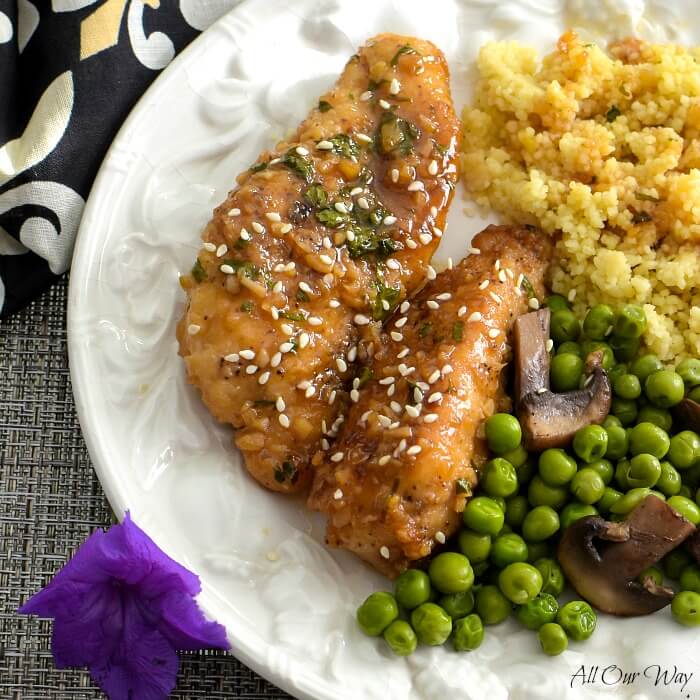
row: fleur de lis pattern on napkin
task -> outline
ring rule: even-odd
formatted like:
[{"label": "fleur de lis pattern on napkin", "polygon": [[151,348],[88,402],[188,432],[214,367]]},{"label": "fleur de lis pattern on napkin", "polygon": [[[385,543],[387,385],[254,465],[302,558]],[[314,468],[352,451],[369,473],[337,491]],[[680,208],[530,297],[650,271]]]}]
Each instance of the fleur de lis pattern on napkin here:
[{"label": "fleur de lis pattern on napkin", "polygon": [[22,307],[68,269],[84,204],[104,154],[124,119],[147,86],[185,45],[241,0],[7,0],[0,0],[0,315],[5,316]]}]

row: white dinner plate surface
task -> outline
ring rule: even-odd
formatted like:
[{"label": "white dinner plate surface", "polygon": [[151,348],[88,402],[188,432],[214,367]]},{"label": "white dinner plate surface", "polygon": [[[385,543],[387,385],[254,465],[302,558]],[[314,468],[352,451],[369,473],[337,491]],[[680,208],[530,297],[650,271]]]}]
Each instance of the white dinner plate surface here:
[{"label": "white dinner plate surface", "polygon": [[[434,40],[449,59],[454,100],[461,111],[473,86],[478,48],[491,39],[517,39],[535,45],[542,54],[551,51],[561,31],[572,25],[597,42],[633,33],[661,41],[700,43],[700,20],[691,0],[624,0],[601,2],[578,0],[245,0],[177,57],[138,103],[116,138],[100,170],[85,211],[73,263],[69,303],[70,362],[79,415],[91,456],[110,502],[120,516],[126,509],[167,553],[197,573],[204,582],[200,602],[208,615],[225,624],[236,656],[296,697],[330,700],[597,698],[685,698],[700,692],[700,633],[675,626],[667,610],[648,618],[621,621],[602,616],[594,638],[551,660],[540,653],[536,636],[511,622],[489,630],[480,650],[459,655],[447,647],[421,648],[409,658],[393,658],[380,641],[363,636],[354,622],[355,608],[369,592],[390,584],[348,553],[328,550],[323,543],[323,520],[307,512],[302,502],[266,492],[248,477],[231,442],[231,430],[214,422],[186,380],[174,333],[185,304],[177,277],[190,269],[199,247],[199,235],[214,209],[261,150],[292,131],[341,71],[346,61],[367,38],[385,30]],[[437,261],[461,258],[472,235],[485,223],[464,211],[468,203],[458,189]],[[656,666],[674,668],[696,675],[681,693],[680,683],[654,685]],[[580,667],[600,667],[594,683],[584,685]],[[622,672],[640,675],[623,684]]]}]

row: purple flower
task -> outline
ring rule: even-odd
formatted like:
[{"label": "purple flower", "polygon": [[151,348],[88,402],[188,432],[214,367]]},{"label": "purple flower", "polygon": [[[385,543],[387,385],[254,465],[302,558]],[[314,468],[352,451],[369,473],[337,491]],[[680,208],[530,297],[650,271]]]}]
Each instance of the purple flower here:
[{"label": "purple flower", "polygon": [[201,589],[199,578],[163,553],[145,533],[134,524],[127,511],[123,524],[113,526],[106,532],[98,530],[89,537],[49,584],[30,599],[18,612],[55,618],[51,647],[57,667],[88,666],[94,680],[112,700],[159,700],[167,697],[174,687],[178,668],[177,650],[193,650],[205,648],[230,649],[224,627],[206,619],[193,598]]}]

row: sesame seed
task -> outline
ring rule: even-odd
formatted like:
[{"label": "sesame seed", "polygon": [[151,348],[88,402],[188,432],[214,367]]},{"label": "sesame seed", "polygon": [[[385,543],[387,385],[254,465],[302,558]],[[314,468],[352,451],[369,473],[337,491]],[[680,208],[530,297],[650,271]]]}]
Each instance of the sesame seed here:
[{"label": "sesame seed", "polygon": [[311,384],[311,382],[307,380],[303,380],[297,384],[297,388],[301,390],[304,390],[308,388]]},{"label": "sesame seed", "polygon": [[359,132],[355,134],[355,138],[359,141],[365,143],[370,143],[374,140],[370,136],[361,132]]},{"label": "sesame seed", "polygon": [[398,270],[400,269],[400,265],[398,261],[392,258],[391,258],[386,261],[386,263],[387,267],[393,270]]},{"label": "sesame seed", "polygon": [[336,390],[332,390],[329,396],[328,402],[330,406],[331,405],[333,404],[335,400],[337,395],[337,391]]},{"label": "sesame seed", "polygon": [[360,419],[361,424],[362,423],[366,423],[367,420],[373,411],[371,410],[366,410],[362,415]]},{"label": "sesame seed", "polygon": [[201,326],[197,324],[190,324],[188,327],[188,334],[193,336],[200,332],[201,328]]},{"label": "sesame seed", "polygon": [[390,333],[390,337],[396,342],[401,342],[403,339],[403,334],[397,331],[393,331]]},{"label": "sesame seed", "polygon": [[407,186],[407,190],[412,192],[415,191],[423,191],[424,189],[424,185],[422,181],[417,180],[412,182]]},{"label": "sesame seed", "polygon": [[392,215],[389,215],[385,217],[384,218],[382,223],[385,225],[392,225],[396,223],[398,218]]},{"label": "sesame seed", "polygon": [[458,313],[458,317],[460,318],[464,316],[467,312],[467,307],[465,306],[463,306],[459,308]]},{"label": "sesame seed", "polygon": [[441,401],[442,399],[442,393],[438,392],[433,392],[428,398],[428,403],[436,403]]},{"label": "sesame seed", "polygon": [[274,285],[272,289],[273,293],[277,294],[282,292],[284,288],[283,284],[281,280],[278,280]]},{"label": "sesame seed", "polygon": [[356,403],[359,401],[359,391],[356,389],[352,389],[350,393],[350,397],[353,402]]},{"label": "sesame seed", "polygon": [[348,214],[348,209],[344,202],[337,202],[334,204],[334,208],[340,213],[344,214]]},{"label": "sesame seed", "polygon": [[378,416],[378,421],[382,427],[387,428],[391,425],[392,422],[391,419],[384,415],[380,414]]},{"label": "sesame seed", "polygon": [[257,366],[253,364],[246,367],[246,374],[250,375],[254,374],[258,371],[258,367]]},{"label": "sesame seed", "polygon": [[216,250],[216,245],[210,242],[205,242],[203,245],[204,249],[209,252],[215,252]]},{"label": "sesame seed", "polygon": [[407,414],[411,417],[414,418],[418,417],[420,413],[420,410],[414,406],[410,405],[406,405],[405,409]]},{"label": "sesame seed", "polygon": [[281,413],[278,417],[278,420],[281,426],[285,428],[289,428],[290,424],[290,421],[289,417],[285,414]]},{"label": "sesame seed", "polygon": [[269,161],[269,165],[275,165],[281,162],[282,160],[282,159],[278,157]]},{"label": "sesame seed", "polygon": [[294,344],[290,342],[284,342],[286,343],[282,343],[279,347],[279,351],[282,353],[286,353],[291,352],[294,348]]},{"label": "sesame seed", "polygon": [[448,301],[452,298],[452,294],[447,292],[440,294],[436,296],[436,299],[440,301]]},{"label": "sesame seed", "polygon": [[325,438],[324,437],[321,441],[321,446],[324,451],[326,451],[330,449],[330,445],[329,441]]},{"label": "sesame seed", "polygon": [[328,273],[323,276],[323,280],[326,285],[330,287],[333,283],[334,281],[334,277],[332,273]]},{"label": "sesame seed", "polygon": [[279,312],[277,308],[273,305],[270,309],[270,312],[274,320],[278,320],[279,318]]},{"label": "sesame seed", "polygon": [[410,249],[415,249],[419,246],[417,244],[414,240],[410,239],[406,239],[406,246]]},{"label": "sesame seed", "polygon": [[577,291],[576,289],[571,289],[568,294],[567,298],[569,302],[573,302],[574,301],[576,297]]},{"label": "sesame seed", "polygon": [[412,456],[419,454],[422,450],[422,447],[419,445],[414,445],[409,448],[406,452],[407,455]]},{"label": "sesame seed", "polygon": [[278,396],[275,403],[276,408],[280,413],[284,411],[286,407],[286,405],[284,399],[280,396]]},{"label": "sesame seed", "polygon": [[366,198],[364,197],[360,197],[357,199],[357,203],[360,208],[364,210],[369,210],[370,206]]},{"label": "sesame seed", "polygon": [[440,370],[436,370],[429,376],[428,381],[429,384],[433,384],[439,380],[441,375]]},{"label": "sesame seed", "polygon": [[501,263],[500,259],[496,259],[494,266],[497,272],[501,267]]},{"label": "sesame seed", "polygon": [[414,388],[414,400],[417,404],[423,401],[423,393],[418,387]]},{"label": "sesame seed", "polygon": [[397,448],[397,451],[399,454],[405,450],[407,446],[407,443],[405,439],[402,439],[399,444]]},{"label": "sesame seed", "polygon": [[433,300],[429,300],[426,303],[429,309],[436,310],[439,308],[439,303]]},{"label": "sesame seed", "polygon": [[489,337],[493,339],[497,338],[500,334],[500,333],[499,329],[493,328],[489,330],[488,335]]},{"label": "sesame seed", "polygon": [[388,301],[382,298],[381,303],[383,310],[388,311],[391,309],[390,305]]},{"label": "sesame seed", "polygon": [[271,375],[269,371],[266,371],[262,373],[258,379],[258,384],[262,385],[266,384],[269,380]]},{"label": "sesame seed", "polygon": [[332,265],[334,262],[333,258],[325,254],[321,254],[320,256],[319,254],[319,260],[326,265]]},{"label": "sesame seed", "polygon": [[302,156],[304,156],[309,155],[309,151],[304,147],[303,146],[299,146],[295,148],[296,152],[296,153]]},{"label": "sesame seed", "polygon": [[289,223],[285,223],[281,225],[279,229],[282,234],[285,234],[292,230],[292,225]]},{"label": "sesame seed", "polygon": [[231,217],[235,217],[239,215],[240,215],[241,211],[239,208],[233,208],[229,210],[227,215]]},{"label": "sesame seed", "polygon": [[548,338],[545,345],[547,352],[549,352],[553,349],[554,343],[552,339],[550,338],[549,340]]},{"label": "sesame seed", "polygon": [[428,265],[426,269],[426,275],[427,279],[431,281],[436,279],[437,275],[437,274],[434,268],[430,265]]},{"label": "sesame seed", "polygon": [[391,104],[385,100],[380,98],[379,102],[379,106],[383,109],[387,110],[391,109]]},{"label": "sesame seed", "polygon": [[255,353],[253,350],[249,349],[244,349],[246,350],[241,350],[239,353],[242,358],[249,361],[254,359],[255,357]]},{"label": "sesame seed", "polygon": [[281,328],[282,332],[289,336],[293,335],[294,331],[292,326],[289,324],[285,323],[280,326],[282,327]]},{"label": "sesame seed", "polygon": [[343,498],[343,491],[339,488],[334,492],[333,497],[335,500],[339,500]]},{"label": "sesame seed", "polygon": [[389,559],[390,557],[390,553],[389,549],[385,546],[382,546],[379,551],[381,556],[385,559]]},{"label": "sesame seed", "polygon": [[336,452],[330,457],[331,461],[336,462],[334,463],[340,462],[344,457],[344,453],[341,451],[337,451],[339,452]]},{"label": "sesame seed", "polygon": [[274,368],[276,368],[280,364],[282,359],[282,355],[280,352],[276,352],[272,357],[270,361],[270,366]]},{"label": "sesame seed", "polygon": [[396,328],[401,328],[406,324],[408,319],[404,316],[396,320],[394,324]]},{"label": "sesame seed", "polygon": [[390,175],[392,182],[397,183],[399,178],[399,170],[395,168],[391,170]]},{"label": "sesame seed", "polygon": [[303,349],[307,347],[310,341],[310,337],[308,333],[304,332],[302,332],[299,338],[299,345],[300,349]]},{"label": "sesame seed", "polygon": [[355,233],[350,229],[349,228],[346,232],[346,236],[347,240],[351,242],[355,240]]},{"label": "sesame seed", "polygon": [[389,89],[390,94],[395,95],[399,93],[400,89],[401,86],[399,81],[395,78],[394,77],[391,81]]},{"label": "sesame seed", "polygon": [[542,387],[537,390],[538,395],[539,394],[542,394],[547,392],[547,389],[544,387]]},{"label": "sesame seed", "polygon": [[529,308],[535,310],[539,309],[540,304],[539,303],[538,299],[534,297],[533,297],[529,299],[528,304]]},{"label": "sesame seed", "polygon": [[431,414],[426,414],[424,417],[424,422],[430,424],[436,422],[438,419],[438,414],[434,413],[429,413]]},{"label": "sesame seed", "polygon": [[416,384],[421,390],[425,392],[429,390],[430,386],[430,385],[425,382],[421,381],[417,381]]},{"label": "sesame seed", "polygon": [[359,389],[360,381],[360,380],[357,376],[355,379],[354,377],[352,384],[352,388],[357,389]]},{"label": "sesame seed", "polygon": [[468,250],[469,253],[474,255],[478,255],[482,252],[481,251],[479,248],[475,247],[469,247]]},{"label": "sesame seed", "polygon": [[310,398],[315,394],[316,390],[315,386],[311,385],[306,389],[305,394],[305,398]]},{"label": "sesame seed", "polygon": [[403,363],[401,363],[398,367],[401,376],[407,376],[414,372],[415,371],[415,367],[411,366],[411,367],[408,366]]},{"label": "sesame seed", "polygon": [[393,384],[388,388],[387,393],[387,394],[390,398],[391,397],[394,395],[396,386]]},{"label": "sesame seed", "polygon": [[389,376],[381,379],[378,383],[382,385],[390,385],[394,383],[395,381],[395,377]]},{"label": "sesame seed", "polygon": [[279,213],[275,212],[267,212],[265,215],[268,220],[274,222],[279,222],[281,221],[281,217]]},{"label": "sesame seed", "polygon": [[387,464],[390,460],[391,459],[391,455],[383,455],[383,456],[379,458],[378,462],[379,466],[383,466]]},{"label": "sesame seed", "polygon": [[224,355],[224,360],[228,362],[232,362],[234,363],[239,361],[239,354],[237,353],[232,353],[225,356]]},{"label": "sesame seed", "polygon": [[299,284],[299,289],[308,294],[314,294],[313,290],[307,282],[303,281],[302,280]]},{"label": "sesame seed", "polygon": [[348,359],[350,362],[354,362],[356,360],[357,356],[357,346],[352,346],[354,347],[351,347],[347,354]]},{"label": "sesame seed", "polygon": [[331,142],[327,140],[320,140],[316,145],[316,147],[320,150],[332,150],[333,146],[332,142]]},{"label": "sesame seed", "polygon": [[518,286],[519,288],[524,280],[524,274],[522,273],[520,273],[517,279],[516,284],[517,288]]},{"label": "sesame seed", "polygon": [[445,376],[452,373],[454,371],[452,366],[449,364],[445,364],[441,369],[441,373],[444,377]]},{"label": "sesame seed", "polygon": [[419,240],[420,240],[422,244],[426,245],[430,243],[432,240],[432,235],[428,233],[421,233],[419,236]]},{"label": "sesame seed", "polygon": [[347,364],[343,358],[341,357],[342,358],[337,358],[336,363],[338,370],[342,373],[346,372],[348,368]]},{"label": "sesame seed", "polygon": [[429,165],[428,167],[428,171],[430,175],[436,175],[438,171],[438,164],[436,160],[432,160]]},{"label": "sesame seed", "polygon": [[498,278],[501,283],[505,283],[507,279],[506,275],[504,270],[500,270],[498,274]]},{"label": "sesame seed", "polygon": [[410,352],[410,350],[408,347],[404,347],[398,354],[397,352],[397,357],[398,359],[402,359],[406,357]]},{"label": "sesame seed", "polygon": [[393,400],[390,404],[390,406],[391,410],[398,415],[400,415],[401,414],[403,409],[401,405],[397,402]]},{"label": "sesame seed", "polygon": [[514,275],[513,271],[509,268],[505,268],[505,271],[508,276],[511,280],[514,279]]},{"label": "sesame seed", "polygon": [[445,534],[441,531],[437,531],[435,534],[435,539],[438,543],[443,544],[445,543],[446,539],[446,538]]},{"label": "sesame seed", "polygon": [[366,316],[361,314],[356,314],[353,319],[355,324],[358,325],[362,326],[367,325],[370,323],[370,319]]},{"label": "sesame seed", "polygon": [[317,327],[322,325],[323,324],[323,320],[321,318],[317,317],[309,317],[307,320],[310,325],[313,326]]},{"label": "sesame seed", "polygon": [[401,313],[406,313],[410,307],[410,302],[407,301],[403,301],[399,309]]},{"label": "sesame seed", "polygon": [[360,96],[360,101],[364,101],[362,102],[368,101],[372,98],[373,94],[370,90],[363,92]]},{"label": "sesame seed", "polygon": [[489,286],[490,282],[490,280],[489,279],[485,279],[478,286],[480,290],[484,290]]},{"label": "sesame seed", "polygon": [[339,300],[334,299],[330,299],[328,303],[329,307],[333,308],[337,308],[341,305],[340,304]]},{"label": "sesame seed", "polygon": [[266,230],[265,229],[259,222],[253,221],[255,222],[252,222],[251,226],[256,233],[262,233]]},{"label": "sesame seed", "polygon": [[220,266],[220,271],[225,274],[234,274],[234,271],[235,272],[233,267],[227,264],[224,264]]},{"label": "sesame seed", "polygon": [[439,228],[434,226],[433,228],[433,232],[436,237],[441,238],[443,234],[443,231]]},{"label": "sesame seed", "polygon": [[499,304],[502,303],[502,299],[499,295],[492,291],[490,291],[489,294],[493,300],[495,302]]}]

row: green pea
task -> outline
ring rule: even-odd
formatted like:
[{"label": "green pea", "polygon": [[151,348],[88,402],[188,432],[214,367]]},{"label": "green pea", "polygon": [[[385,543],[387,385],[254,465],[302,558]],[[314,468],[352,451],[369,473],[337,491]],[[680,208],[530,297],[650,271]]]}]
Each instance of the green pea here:
[{"label": "green pea", "polygon": [[571,492],[582,504],[592,504],[597,502],[602,496],[606,487],[605,483],[599,473],[593,469],[587,467],[577,472],[572,481],[570,487]]},{"label": "green pea", "polygon": [[608,430],[612,427],[622,427],[622,423],[615,415],[609,414],[604,420],[602,424],[605,429]]},{"label": "green pea", "polygon": [[590,468],[597,472],[601,477],[606,486],[611,482],[614,476],[615,469],[612,464],[608,459],[598,459],[587,464],[586,467]]},{"label": "green pea", "polygon": [[528,558],[528,547],[524,540],[520,535],[513,533],[500,535],[494,540],[490,558],[491,562],[498,568],[503,568],[512,563],[519,562],[525,562]]},{"label": "green pea", "polygon": [[675,595],[671,605],[671,609],[675,620],[680,624],[685,626],[692,627],[700,626],[700,594],[693,591],[681,591]]},{"label": "green pea", "polygon": [[636,507],[647,497],[651,494],[651,490],[648,488],[633,488],[616,501],[610,509],[610,512],[619,515],[625,515],[632,511]]},{"label": "green pea", "polygon": [[510,601],[504,596],[497,586],[489,584],[480,587],[475,596],[475,604],[476,610],[484,625],[494,625],[499,624],[507,619],[511,612],[512,608]]},{"label": "green pea", "polygon": [[522,562],[518,562],[510,564],[501,571],[498,578],[498,585],[502,593],[512,602],[521,606],[531,600],[540,593],[543,583],[542,575],[537,568],[530,564]]},{"label": "green pea", "polygon": [[615,481],[617,486],[623,491],[628,491],[631,487],[628,480],[630,465],[628,458],[625,458],[618,461],[615,473]]},{"label": "green pea", "polygon": [[661,475],[661,466],[659,461],[654,455],[642,453],[634,456],[629,462],[629,469],[627,475],[627,481],[630,487],[635,488],[651,488],[655,486]]},{"label": "green pea", "polygon": [[655,584],[659,586],[663,585],[664,576],[662,571],[659,567],[652,566],[644,570],[638,577],[638,581],[643,584],[647,578],[651,578]]},{"label": "green pea", "polygon": [[609,344],[601,341],[589,340],[585,340],[581,345],[584,358],[588,358],[591,353],[598,352],[602,352],[602,357],[601,366],[607,371],[611,370],[616,365],[616,359],[613,351]]},{"label": "green pea", "polygon": [[700,594],[700,567],[696,565],[692,565],[684,568],[680,577],[680,585],[682,590],[689,590]]},{"label": "green pea", "polygon": [[500,457],[496,457],[485,464],[482,472],[481,481],[481,488],[489,496],[502,498],[510,496],[517,492],[518,488],[518,482],[515,467],[508,461]]},{"label": "green pea", "polygon": [[525,517],[529,509],[529,504],[526,497],[522,495],[516,495],[506,500],[505,520],[508,525],[514,528],[520,528]]},{"label": "green pea", "polygon": [[633,400],[625,399],[616,396],[612,398],[611,411],[620,421],[623,426],[631,425],[636,419],[638,411],[637,403]]},{"label": "green pea", "polygon": [[628,374],[628,368],[626,364],[622,363],[618,363],[612,368],[607,372],[609,381],[612,387],[614,387],[615,383],[619,378]]},{"label": "green pea", "polygon": [[633,360],[638,354],[641,343],[640,338],[626,338],[613,334],[609,339],[610,346],[615,356],[618,360],[627,362]]},{"label": "green pea", "polygon": [[546,299],[545,303],[550,309],[553,312],[561,310],[566,310],[570,309],[570,304],[567,299],[563,296],[558,294],[552,294]]},{"label": "green pea", "polygon": [[700,403],[700,387],[693,387],[688,393],[687,398],[698,403]]},{"label": "green pea", "polygon": [[549,656],[557,656],[564,652],[568,646],[568,638],[566,633],[562,626],[556,623],[546,623],[538,630],[538,636],[543,652]]},{"label": "green pea", "polygon": [[560,521],[562,530],[566,529],[572,524],[578,520],[585,517],[598,515],[598,511],[591,505],[573,502],[566,505],[562,510],[560,514]]},{"label": "green pea", "polygon": [[583,331],[587,337],[596,340],[602,340],[608,336],[612,330],[615,320],[615,314],[612,308],[605,304],[597,304],[590,309],[586,315],[583,324]]},{"label": "green pea", "polygon": [[566,341],[558,346],[556,350],[556,355],[565,354],[573,354],[582,357],[582,351],[581,347],[578,342],[570,341]]},{"label": "green pea", "polygon": [[520,623],[528,629],[535,631],[540,629],[544,624],[554,622],[556,618],[559,607],[555,597],[548,593],[540,593],[530,601],[518,608],[516,612],[516,617]]},{"label": "green pea", "polygon": [[528,542],[540,542],[547,539],[556,533],[560,527],[560,522],[559,517],[555,510],[549,506],[545,505],[539,505],[532,509],[526,516],[522,526],[522,532],[524,539]]},{"label": "green pea", "polygon": [[516,472],[519,483],[521,487],[529,483],[534,476],[537,470],[536,462],[533,456],[529,456],[522,465],[516,467]]},{"label": "green pea", "polygon": [[680,375],[687,387],[694,387],[700,384],[700,359],[692,358],[687,358],[679,363],[675,371]]},{"label": "green pea", "polygon": [[533,478],[528,486],[528,500],[532,506],[536,506],[547,505],[558,510],[565,504],[568,499],[568,489],[564,486],[550,486],[538,475]]},{"label": "green pea", "polygon": [[667,504],[696,526],[700,525],[700,506],[690,499],[679,495],[668,498]]},{"label": "green pea", "polygon": [[409,623],[403,620],[395,620],[383,631],[383,637],[395,655],[400,656],[407,656],[413,653],[417,646],[417,637],[413,629]]},{"label": "green pea", "polygon": [[693,431],[685,430],[678,433],[671,438],[668,453],[668,458],[677,469],[684,470],[694,466],[697,461],[700,460],[700,436]]},{"label": "green pea", "polygon": [[550,381],[553,392],[565,392],[578,389],[583,376],[584,364],[583,360],[576,354],[557,354],[552,360],[550,364]]},{"label": "green pea", "polygon": [[668,433],[671,429],[673,421],[671,413],[668,410],[650,405],[640,407],[637,417],[637,422],[640,423],[646,422],[651,423],[659,427]]},{"label": "green pea", "polygon": [[679,581],[683,571],[691,564],[691,556],[683,549],[677,548],[668,553],[662,561],[662,567],[667,577],[675,581]]},{"label": "green pea", "polygon": [[484,628],[480,617],[476,614],[472,614],[459,619],[454,623],[453,644],[455,651],[472,651],[478,648],[482,643],[484,636]]},{"label": "green pea", "polygon": [[685,388],[682,377],[672,370],[660,370],[648,376],[644,384],[645,394],[651,403],[662,408],[669,408],[680,402],[684,398]]},{"label": "green pea", "polygon": [[431,646],[435,646],[443,644],[449,636],[452,630],[452,622],[450,617],[444,609],[434,603],[427,602],[414,609],[411,614],[411,624],[415,632],[420,643]]},{"label": "green pea", "polygon": [[692,489],[688,486],[682,483],[680,491],[678,493],[673,495],[679,495],[692,499],[693,495],[693,493]]},{"label": "green pea", "polygon": [[491,496],[492,500],[496,503],[504,514],[505,514],[506,504],[505,505],[505,500],[503,497],[497,496]]},{"label": "green pea", "polygon": [[518,420],[515,416],[505,413],[495,413],[488,418],[485,423],[485,429],[487,442],[489,447],[494,453],[499,454],[515,449],[521,443],[522,433],[520,424]]},{"label": "green pea", "polygon": [[576,341],[580,334],[580,325],[578,320],[574,314],[568,309],[562,309],[552,312],[550,324],[550,334],[555,343],[558,344],[568,341]]},{"label": "green pea", "polygon": [[569,637],[577,641],[582,641],[587,639],[592,635],[595,630],[597,622],[596,614],[587,602],[580,600],[573,600],[561,607],[557,616],[557,621],[565,631]]},{"label": "green pea", "polygon": [[469,528],[481,534],[486,534],[494,536],[498,534],[502,528],[504,523],[504,512],[495,500],[487,497],[481,496],[474,498],[468,502],[463,513],[464,524]]},{"label": "green pea", "polygon": [[599,425],[589,425],[578,430],[574,436],[573,443],[574,452],[585,462],[591,462],[604,457],[607,449],[607,443],[608,437],[605,428]]},{"label": "green pea", "polygon": [[628,449],[628,439],[626,431],[624,428],[616,426],[611,426],[606,429],[608,437],[608,444],[605,456],[612,460],[616,460],[626,456]]},{"label": "green pea", "polygon": [[540,559],[550,557],[552,553],[551,545],[546,541],[535,542],[531,541],[528,544],[528,562],[533,563]]},{"label": "green pea", "polygon": [[473,590],[469,590],[458,593],[449,594],[441,597],[438,604],[449,614],[453,621],[466,616],[473,610],[475,602]]},{"label": "green pea", "polygon": [[663,369],[663,364],[657,356],[653,354],[648,354],[638,358],[631,364],[630,371],[637,377],[643,385],[647,377],[656,372]]},{"label": "green pea", "polygon": [[429,566],[429,575],[432,585],[440,592],[446,594],[462,592],[470,589],[474,582],[474,573],[468,558],[462,554],[454,552],[443,552],[434,557]]},{"label": "green pea", "polygon": [[615,320],[614,329],[615,335],[625,338],[638,338],[644,333],[647,323],[646,316],[643,308],[637,305],[629,304],[625,304],[619,311]]},{"label": "green pea", "polygon": [[394,585],[394,592],[396,600],[402,607],[410,610],[429,600],[431,591],[430,578],[425,572],[417,569],[408,569],[400,574],[397,578]]},{"label": "green pea", "polygon": [[535,567],[540,571],[543,579],[542,593],[552,594],[555,598],[562,594],[565,584],[565,580],[563,572],[556,560],[546,557],[538,559],[534,563]]},{"label": "green pea", "polygon": [[387,592],[378,591],[371,594],[359,607],[357,611],[356,618],[359,625],[363,632],[368,635],[377,637],[397,618],[399,613],[397,603],[393,595]]},{"label": "green pea", "polygon": [[543,451],[540,455],[538,465],[539,475],[545,483],[551,486],[562,486],[568,483],[573,477],[577,470],[577,466],[576,461],[563,450],[559,448],[550,448]]},{"label": "green pea", "polygon": [[609,513],[613,505],[622,498],[623,494],[611,487],[606,487],[603,493],[603,495],[596,504],[597,509],[602,513]]},{"label": "green pea", "polygon": [[643,453],[651,454],[659,459],[663,458],[669,450],[670,442],[668,434],[662,429],[653,423],[641,422],[632,428],[629,435],[629,450],[632,455],[637,455]]},{"label": "green pea", "polygon": [[613,384],[614,393],[624,399],[637,399],[641,394],[641,384],[638,378],[632,374],[623,374],[623,375],[616,377]]},{"label": "green pea", "polygon": [[670,462],[666,461],[660,462],[661,472],[658,480],[655,485],[658,490],[662,492],[665,496],[670,497],[679,494],[682,486],[682,481],[680,473],[674,468]]},{"label": "green pea", "polygon": [[511,463],[517,470],[524,465],[528,458],[529,454],[523,445],[519,444],[516,448],[500,455],[504,459]]},{"label": "green pea", "polygon": [[467,557],[472,565],[478,564],[484,562],[488,559],[492,545],[491,535],[477,532],[472,530],[464,529],[459,534],[458,542],[460,551]]}]

